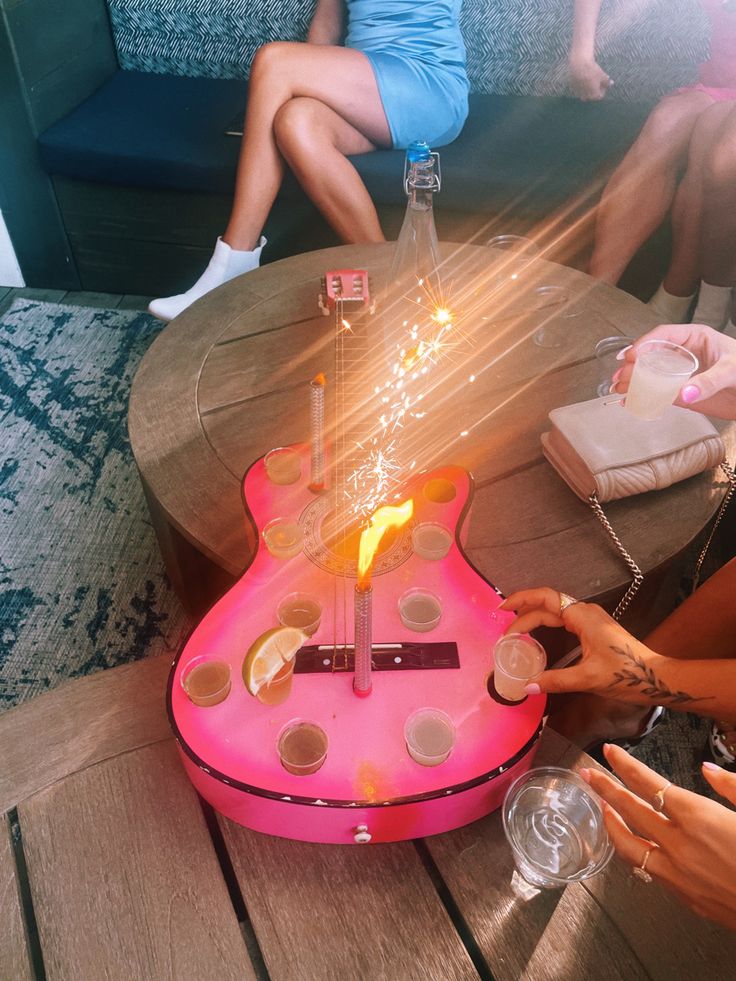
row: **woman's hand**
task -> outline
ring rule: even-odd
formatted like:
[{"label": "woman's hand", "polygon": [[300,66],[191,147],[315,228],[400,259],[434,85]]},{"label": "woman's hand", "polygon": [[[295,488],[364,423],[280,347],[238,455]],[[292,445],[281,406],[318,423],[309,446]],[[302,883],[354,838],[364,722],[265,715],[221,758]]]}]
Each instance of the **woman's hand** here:
[{"label": "woman's hand", "polygon": [[736,419],[736,340],[707,326],[694,324],[661,325],[637,340],[624,354],[624,363],[613,377],[612,391],[623,393],[627,392],[638,349],[644,341],[656,339],[671,341],[685,347],[699,359],[699,371],[684,386],[675,404],[723,419]]},{"label": "woman's hand", "polygon": [[[612,841],[620,857],[634,868],[641,867],[647,854],[646,871],[672,891],[694,912],[736,930],[736,813],[717,802],[675,786],[617,746],[605,746],[606,759],[626,787],[598,769],[582,770],[581,774],[604,800],[605,822]],[[736,805],[736,775],[707,762],[703,767],[703,775],[716,792]],[[652,804],[658,803],[656,795],[666,787],[661,814]]]},{"label": "woman's hand", "polygon": [[505,632],[525,633],[539,626],[564,627],[579,637],[583,653],[580,662],[566,668],[545,671],[526,691],[530,693],[588,692],[636,704],[650,705],[667,700],[672,694],[658,678],[652,666],[659,658],[609,616],[600,606],[579,602],[569,606],[561,613],[561,594],[548,587],[514,592],[501,605],[501,609],[512,610],[518,615]]},{"label": "woman's hand", "polygon": [[599,101],[604,98],[613,82],[607,74],[593,58],[579,58],[571,56],[569,60],[569,84],[571,93],[583,101]]}]

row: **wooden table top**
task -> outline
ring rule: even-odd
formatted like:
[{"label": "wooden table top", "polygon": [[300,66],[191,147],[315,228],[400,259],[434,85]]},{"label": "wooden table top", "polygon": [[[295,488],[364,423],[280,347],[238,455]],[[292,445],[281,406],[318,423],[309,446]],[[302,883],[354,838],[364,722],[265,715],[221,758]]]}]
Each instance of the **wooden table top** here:
[{"label": "wooden table top", "polygon": [[[144,481],[170,522],[196,549],[234,576],[242,571],[253,549],[243,518],[240,483],[248,464],[274,446],[308,439],[308,382],[330,359],[331,318],[322,317],[315,306],[321,275],[329,268],[366,267],[375,286],[385,276],[392,245],[342,247],[290,258],[248,274],[207,295],[163,331],[144,358],[134,382],[128,418],[132,447]],[[618,334],[637,336],[654,326],[657,319],[635,298],[566,267],[538,259],[522,291],[544,283],[564,286],[578,298],[583,314],[571,321],[568,340],[560,349],[539,348],[505,317],[497,296],[479,286],[470,330],[479,352],[476,384],[458,386],[457,406],[446,405],[449,432],[471,419],[470,436],[451,445],[448,462],[468,466],[476,480],[466,552],[481,573],[506,593],[530,585],[549,584],[578,597],[607,602],[624,591],[629,573],[585,503],[578,500],[543,458],[539,438],[551,408],[594,397],[599,379],[594,347],[600,338]],[[680,553],[701,531],[723,496],[724,483],[708,472],[669,489],[606,506],[609,518],[645,573]],[[455,286],[473,281],[487,285],[495,253],[485,248],[442,244],[443,255],[451,261]],[[732,458],[735,426],[724,427]]]},{"label": "wooden table top", "polygon": [[[246,978],[277,981],[447,981],[461,979],[600,981],[703,981],[728,981],[736,961],[736,935],[693,915],[657,884],[643,885],[616,858],[600,876],[560,891],[544,892],[526,904],[515,899],[510,888],[512,861],[497,812],[462,829],[421,841],[367,846],[330,846],[294,842],[252,832],[216,815],[198,799],[179,762],[163,706],[168,659],[160,657],[78,679],[0,715],[0,814],[0,977],[17,981],[45,977],[52,981],[144,981]],[[546,729],[535,762],[575,767],[594,763],[561,737]]]}]

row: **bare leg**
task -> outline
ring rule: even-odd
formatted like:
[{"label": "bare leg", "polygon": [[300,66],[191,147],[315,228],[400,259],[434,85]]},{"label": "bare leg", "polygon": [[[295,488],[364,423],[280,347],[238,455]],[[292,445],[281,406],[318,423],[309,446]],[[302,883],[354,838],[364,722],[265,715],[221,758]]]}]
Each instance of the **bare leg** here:
[{"label": "bare leg", "polygon": [[[668,293],[678,296],[689,296],[694,292],[702,275],[707,282],[712,282],[702,273],[700,248],[704,201],[704,183],[707,163],[713,158],[712,149],[721,127],[732,108],[730,103],[722,102],[712,105],[701,113],[694,127],[689,147],[687,169],[677,189],[672,213],[673,229],[673,247],[671,263],[664,280],[664,286]],[[733,157],[733,167],[736,172],[736,151]],[[729,189],[733,195],[733,182]]]},{"label": "bare leg", "polygon": [[700,113],[713,103],[710,97],[702,93],[692,92],[666,97],[655,107],[638,138],[611,178],[602,196],[597,216],[596,239],[589,271],[595,277],[615,285],[618,281],[632,257],[663,220],[673,200],[679,170],[684,162],[693,128]]},{"label": "bare leg", "polygon": [[733,103],[724,103],[730,111],[712,145],[705,171],[705,191],[701,241],[702,263],[702,277],[706,282],[721,286],[736,286],[736,110]]},{"label": "bare leg", "polygon": [[[347,48],[289,42],[278,42],[261,47],[253,62],[245,127],[239,162],[233,209],[223,240],[236,250],[249,250],[254,247],[278,191],[283,175],[284,163],[276,143],[274,121],[278,113],[290,100],[301,97],[317,100],[336,113],[365,138],[364,150],[390,146],[391,138],[372,67],[363,53]],[[377,218],[371,203],[367,216],[356,213],[352,215],[355,241],[374,241]],[[347,179],[356,198],[367,195],[356,171],[342,169],[337,176],[340,181]],[[326,168],[321,180],[328,186],[332,176]],[[326,147],[334,152],[334,145]]]},{"label": "bare leg", "polygon": [[274,131],[278,148],[306,192],[344,242],[382,242],[384,238],[375,208],[369,194],[346,155],[361,153],[374,149],[374,145],[357,129],[336,112],[320,101],[308,98],[295,98],[286,103],[279,111],[274,122]]}]

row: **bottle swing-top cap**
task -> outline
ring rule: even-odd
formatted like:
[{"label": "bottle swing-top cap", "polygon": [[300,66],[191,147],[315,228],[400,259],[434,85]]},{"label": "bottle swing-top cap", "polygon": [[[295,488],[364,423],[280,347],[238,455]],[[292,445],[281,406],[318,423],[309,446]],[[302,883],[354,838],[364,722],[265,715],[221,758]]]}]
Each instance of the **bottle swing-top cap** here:
[{"label": "bottle swing-top cap", "polygon": [[441,186],[440,158],[438,152],[432,152],[428,144],[424,141],[413,141],[408,146],[406,151],[404,173],[404,185],[406,193],[410,194],[410,186],[421,188],[427,188],[433,191],[439,191]]}]

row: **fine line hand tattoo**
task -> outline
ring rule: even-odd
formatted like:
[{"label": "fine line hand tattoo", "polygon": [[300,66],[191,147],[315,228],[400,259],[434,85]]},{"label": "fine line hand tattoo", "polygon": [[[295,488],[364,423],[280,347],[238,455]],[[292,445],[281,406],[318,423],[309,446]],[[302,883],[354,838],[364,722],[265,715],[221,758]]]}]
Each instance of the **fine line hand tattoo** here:
[{"label": "fine line hand tattoo", "polygon": [[681,704],[691,702],[709,700],[712,696],[695,697],[683,691],[672,691],[665,683],[658,679],[653,669],[648,667],[643,660],[632,653],[628,646],[624,649],[614,645],[609,645],[612,650],[634,668],[623,668],[613,673],[614,680],[607,688],[612,689],[623,687],[638,688],[641,694],[648,696],[659,703],[666,702],[671,705]]}]

